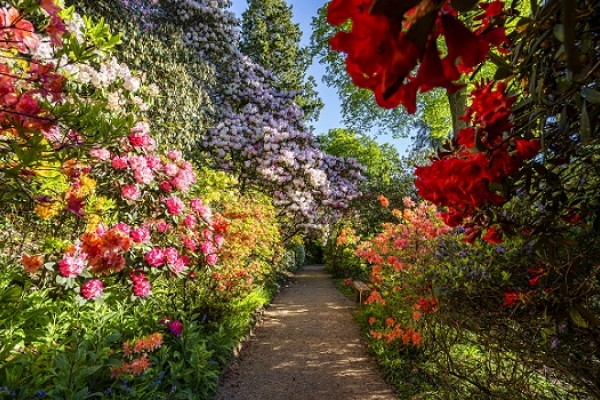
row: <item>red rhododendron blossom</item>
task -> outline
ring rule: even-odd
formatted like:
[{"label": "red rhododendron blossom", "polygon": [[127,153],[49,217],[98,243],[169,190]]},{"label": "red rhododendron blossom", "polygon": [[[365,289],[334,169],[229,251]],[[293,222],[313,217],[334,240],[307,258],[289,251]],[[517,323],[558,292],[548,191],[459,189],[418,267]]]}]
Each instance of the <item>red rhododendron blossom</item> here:
[{"label": "red rhododendron blossom", "polygon": [[[372,8],[374,0],[334,0],[328,5],[327,21],[336,27],[351,19],[352,23],[349,31],[339,31],[330,41],[331,49],[347,53],[346,68],[355,85],[372,90],[379,105],[390,109],[402,103],[410,114],[416,111],[416,90],[424,92],[440,86],[452,93],[462,87],[454,83],[460,78],[460,72],[480,64],[486,58],[491,44],[498,46],[508,41],[503,28],[496,28],[491,25],[502,22],[498,16],[502,13],[502,9],[498,12],[496,6],[484,11],[485,23],[475,32],[470,31],[460,21],[448,2],[423,1],[396,5],[398,11],[380,14],[378,10]],[[444,36],[448,54],[442,60],[436,42],[440,35]],[[414,71],[420,59],[421,64],[415,75]]]},{"label": "red rhododendron blossom", "polygon": [[514,140],[517,152],[522,159],[527,160],[532,158],[539,152],[541,148],[541,144],[539,139],[528,140],[522,139],[516,139]]},{"label": "red rhododendron blossom", "polygon": [[167,325],[168,330],[176,337],[179,337],[182,333],[183,330],[183,326],[182,322],[178,320],[170,321]]},{"label": "red rhododendron blossom", "polygon": [[147,264],[152,267],[159,267],[165,264],[166,260],[166,256],[164,251],[162,249],[158,248],[154,248],[149,251],[146,254],[144,258]]},{"label": "red rhododendron blossom", "polygon": [[484,236],[483,235],[483,240],[491,244],[501,244],[503,241],[501,232],[495,227],[491,227],[491,229],[490,227]]},{"label": "red rhododendron blossom", "polygon": [[141,195],[141,193],[139,189],[136,185],[132,184],[134,185],[124,185],[121,189],[121,195],[124,199],[132,201],[135,201],[139,199]]},{"label": "red rhododendron blossom", "polygon": [[185,208],[185,206],[182,200],[175,196],[170,196],[172,197],[167,198],[165,202],[169,214],[174,215],[178,215],[182,213]]},{"label": "red rhododendron blossom", "polygon": [[85,264],[85,259],[81,256],[65,256],[59,263],[59,271],[62,276],[69,278],[73,278],[79,276],[83,271]]},{"label": "red rhododendron blossom", "polygon": [[502,306],[507,307],[511,306],[515,304],[519,301],[519,295],[518,293],[514,291],[509,291],[511,292],[506,292],[504,293],[505,301],[504,301]]},{"label": "red rhododendron blossom", "polygon": [[98,279],[90,279],[82,285],[80,292],[82,297],[87,300],[96,298],[102,295],[104,290],[104,286],[102,282]]}]

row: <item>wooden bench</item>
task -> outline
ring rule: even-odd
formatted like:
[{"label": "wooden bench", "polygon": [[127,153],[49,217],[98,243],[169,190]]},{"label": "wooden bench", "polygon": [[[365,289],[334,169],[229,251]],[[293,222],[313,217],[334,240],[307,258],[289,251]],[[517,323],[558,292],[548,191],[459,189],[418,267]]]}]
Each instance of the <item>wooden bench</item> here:
[{"label": "wooden bench", "polygon": [[356,301],[360,303],[358,304],[363,304],[362,298],[364,293],[370,294],[371,290],[367,284],[361,281],[353,281],[352,284],[356,292]]}]

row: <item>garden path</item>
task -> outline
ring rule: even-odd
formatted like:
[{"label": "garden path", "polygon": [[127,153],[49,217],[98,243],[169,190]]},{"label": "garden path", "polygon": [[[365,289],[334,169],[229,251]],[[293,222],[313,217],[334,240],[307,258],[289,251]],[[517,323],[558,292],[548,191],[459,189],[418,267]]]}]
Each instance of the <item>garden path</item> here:
[{"label": "garden path", "polygon": [[215,400],[396,400],[391,390],[384,382],[375,363],[370,359],[360,338],[358,329],[350,315],[357,305],[337,291],[331,279],[324,271],[322,266],[306,266],[296,274],[294,282],[280,292],[265,312],[263,321],[256,329],[254,335],[245,344],[238,359],[225,373]]}]

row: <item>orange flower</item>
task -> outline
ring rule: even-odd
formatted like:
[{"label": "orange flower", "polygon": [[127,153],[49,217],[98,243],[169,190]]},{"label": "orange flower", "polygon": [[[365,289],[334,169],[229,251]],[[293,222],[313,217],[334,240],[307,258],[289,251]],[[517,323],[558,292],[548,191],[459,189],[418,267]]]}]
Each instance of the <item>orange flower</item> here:
[{"label": "orange flower", "polygon": [[412,341],[415,346],[419,346],[422,342],[422,337],[419,332],[416,332],[416,331],[412,333]]},{"label": "orange flower", "polygon": [[414,311],[412,316],[414,321],[415,321],[419,320],[421,316],[421,312],[417,311]]},{"label": "orange flower", "polygon": [[36,272],[42,267],[43,263],[43,256],[39,255],[30,256],[30,255],[24,253],[21,257],[21,262],[26,272],[30,274],[34,274]]},{"label": "orange flower", "polygon": [[378,199],[383,207],[388,207],[389,205],[389,200],[384,196],[379,194]]},{"label": "orange flower", "polygon": [[395,322],[393,318],[387,318],[385,322],[385,324],[387,327],[391,327],[394,326]]},{"label": "orange flower", "polygon": [[372,326],[376,321],[375,317],[371,316],[368,321],[369,325],[371,325]]}]

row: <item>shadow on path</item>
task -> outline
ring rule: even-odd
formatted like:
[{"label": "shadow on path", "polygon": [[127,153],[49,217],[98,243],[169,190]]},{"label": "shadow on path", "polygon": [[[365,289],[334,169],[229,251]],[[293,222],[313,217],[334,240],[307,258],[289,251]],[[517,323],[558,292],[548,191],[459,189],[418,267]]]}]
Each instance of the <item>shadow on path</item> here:
[{"label": "shadow on path", "polygon": [[238,361],[227,371],[215,400],[395,400],[393,393],[380,376],[377,367],[369,358],[359,338],[359,332],[351,316],[356,305],[337,291],[322,266],[306,266],[296,276],[296,281],[279,293],[266,311],[263,323],[257,328],[254,336],[245,346]]}]

